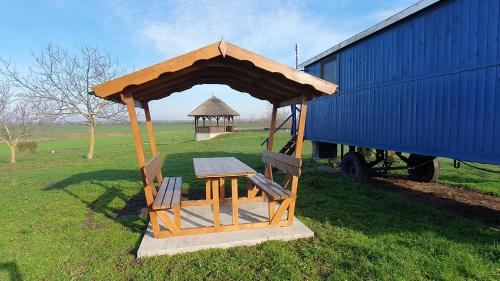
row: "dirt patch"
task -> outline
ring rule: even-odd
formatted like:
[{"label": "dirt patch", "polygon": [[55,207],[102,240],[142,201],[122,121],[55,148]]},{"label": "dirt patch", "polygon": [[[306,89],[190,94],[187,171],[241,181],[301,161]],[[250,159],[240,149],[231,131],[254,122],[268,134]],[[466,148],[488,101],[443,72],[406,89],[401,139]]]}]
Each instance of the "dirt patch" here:
[{"label": "dirt patch", "polygon": [[97,222],[94,220],[95,211],[90,208],[87,211],[86,216],[85,223],[84,221],[84,226],[88,229],[94,230],[98,230],[105,229],[106,227],[104,224]]},{"label": "dirt patch", "polygon": [[484,194],[460,188],[437,184],[415,182],[402,177],[389,177],[385,178],[375,178],[369,183],[375,187],[400,193],[412,199],[419,201],[450,213],[471,219],[484,225],[500,229],[500,199]]}]

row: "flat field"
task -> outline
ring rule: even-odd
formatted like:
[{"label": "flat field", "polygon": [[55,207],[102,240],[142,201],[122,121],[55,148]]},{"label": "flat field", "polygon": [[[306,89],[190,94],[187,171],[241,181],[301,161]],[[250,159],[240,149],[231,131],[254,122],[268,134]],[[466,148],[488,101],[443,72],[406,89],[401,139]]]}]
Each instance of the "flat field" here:
[{"label": "flat field", "polygon": [[[421,201],[415,201],[399,193],[365,184],[355,184],[337,174],[331,174],[318,169],[318,164],[310,159],[310,144],[306,142],[304,173],[300,180],[296,215],[316,233],[314,238],[289,242],[272,241],[253,247],[240,247],[224,250],[209,250],[169,257],[135,259],[135,254],[148,220],[140,211],[145,205],[132,137],[127,125],[98,126],[95,160],[85,160],[87,145],[84,126],[74,125],[55,128],[42,133],[37,153],[19,155],[17,164],[9,165],[6,146],[0,147],[0,280],[66,280],[71,279],[116,280],[319,280],[387,279],[434,280],[500,280],[500,234],[498,230],[437,209]],[[183,191],[195,197],[204,184],[194,178],[192,157],[224,156],[233,155],[258,170],[262,170],[260,142],[266,137],[266,132],[240,132],[201,142],[192,141],[193,129],[191,124],[159,124],[155,126],[159,149],[165,161],[163,174],[184,177]],[[454,170],[451,160],[441,160],[442,168],[441,183],[487,193],[496,198],[500,195],[500,175],[480,172],[467,167]],[[282,146],[288,139],[287,133],[278,133],[276,147]],[[253,124],[244,124],[249,129]]]}]

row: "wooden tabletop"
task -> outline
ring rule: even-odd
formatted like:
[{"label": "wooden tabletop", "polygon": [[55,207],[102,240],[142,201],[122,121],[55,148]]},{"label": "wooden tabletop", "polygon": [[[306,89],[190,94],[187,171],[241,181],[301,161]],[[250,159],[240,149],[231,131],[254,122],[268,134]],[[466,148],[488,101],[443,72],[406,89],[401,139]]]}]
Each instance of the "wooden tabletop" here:
[{"label": "wooden tabletop", "polygon": [[209,158],[193,158],[194,169],[195,171],[195,176],[198,178],[222,177],[239,176],[246,176],[256,174],[256,171],[251,168],[236,158],[234,157],[213,157]]}]

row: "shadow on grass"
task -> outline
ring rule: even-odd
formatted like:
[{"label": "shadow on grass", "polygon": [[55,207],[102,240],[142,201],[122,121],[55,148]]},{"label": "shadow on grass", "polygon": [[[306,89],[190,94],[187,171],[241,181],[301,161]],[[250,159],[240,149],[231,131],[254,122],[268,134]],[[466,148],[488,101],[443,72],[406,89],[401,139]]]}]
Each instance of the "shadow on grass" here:
[{"label": "shadow on grass", "polygon": [[[500,229],[500,212],[493,208],[498,201],[491,195],[466,190],[464,191],[456,190],[456,199],[448,197],[450,192],[446,190],[450,188],[446,186],[438,186],[424,190],[415,189],[402,182],[393,182],[388,180],[374,179],[371,182],[371,186],[384,190],[395,192],[403,195],[406,197],[449,213],[470,219],[484,225]],[[401,179],[401,177],[394,177],[397,179]]]},{"label": "shadow on grass", "polygon": [[23,277],[17,266],[18,265],[14,262],[3,262],[5,263],[0,263],[0,272],[4,271],[7,272],[8,276],[9,276],[9,280],[13,281],[16,280],[23,280]]},{"label": "shadow on grass", "polygon": [[[354,184],[340,176],[308,169],[306,160],[306,173],[300,178],[297,215],[307,217],[319,223],[325,221],[369,235],[375,235],[395,233],[414,233],[419,234],[430,233],[451,240],[478,245],[490,245],[496,241],[495,235],[486,231],[478,225],[446,215],[423,203],[417,203],[391,190],[378,189],[371,186]],[[142,224],[136,220],[142,209],[146,206],[138,171],[134,170],[110,170],[104,170],[77,174],[46,188],[46,190],[60,189],[87,205],[90,209],[124,225],[133,232],[145,233],[146,218]],[[163,176],[183,176],[183,194],[185,198],[194,199],[204,198],[204,181],[195,178],[192,159],[198,157],[234,156],[258,171],[264,170],[260,154],[214,152],[205,152],[174,153],[164,156]],[[71,191],[69,187],[83,182],[98,185],[105,191],[92,201],[88,201]],[[124,195],[119,183],[124,181],[137,183],[137,192],[131,197]],[[108,206],[117,197],[127,202],[124,208],[116,209]],[[242,193],[247,187],[243,178],[239,188]],[[226,188],[226,192],[230,192],[230,188]],[[139,240],[135,247],[137,251]]]},{"label": "shadow on grass", "polygon": [[[388,234],[409,233],[420,235],[430,235],[443,238],[447,240],[479,246],[491,246],[498,242],[498,235],[497,230],[489,229],[459,218],[463,217],[470,218],[466,213],[477,212],[488,217],[483,219],[490,222],[487,226],[498,226],[499,212],[443,198],[436,198],[431,194],[414,190],[410,191],[402,190],[400,186],[386,182],[375,184],[356,184],[339,174],[330,174],[326,172],[311,170],[309,173],[305,172],[300,179],[297,215],[309,217],[320,222],[328,221],[332,224],[361,232],[369,236],[375,236]],[[450,208],[462,210],[462,212],[448,212]],[[439,206],[433,204],[439,201]]]},{"label": "shadow on grass", "polygon": [[[91,221],[94,212],[102,214],[106,217],[120,223],[133,232],[140,232],[143,226],[139,222],[130,223],[130,216],[136,217],[141,215],[142,209],[146,206],[143,194],[139,191],[131,197],[124,194],[123,190],[118,183],[111,183],[121,181],[138,182],[138,170],[133,170],[108,169],[83,173],[73,175],[61,181],[55,183],[45,188],[46,191],[55,190],[62,190],[72,197],[86,205],[89,209],[87,216],[86,226],[90,228],[100,228],[100,226],[95,224]],[[77,185],[84,183],[100,186],[104,191],[97,198],[91,201],[85,199],[77,193],[71,190],[71,186]],[[114,199],[120,199],[125,202],[125,206],[119,209],[109,206]]]},{"label": "shadow on grass", "polygon": [[[86,215],[85,227],[89,229],[98,229],[105,228],[105,226],[95,222],[93,218],[94,213],[102,214],[107,218],[119,223],[133,232],[144,234],[146,232],[147,218],[147,214],[146,203],[140,179],[140,175],[139,170],[109,169],[94,171],[76,174],[69,177],[44,188],[45,191],[61,190],[70,196],[76,199],[88,207],[88,211]],[[172,154],[167,155],[163,168],[163,176],[181,176],[186,187],[183,191],[183,197],[189,199],[201,199],[205,197],[204,182],[195,178],[192,159],[198,157],[224,157],[233,156],[261,171],[264,167],[260,162],[261,156],[257,154],[253,155],[249,154],[218,152],[195,152],[191,153]],[[101,187],[104,191],[92,200],[88,200],[79,192],[75,192],[71,187],[83,184],[88,184]],[[130,197],[125,194],[121,186],[124,182],[131,183],[137,183],[137,193]],[[111,206],[111,202],[119,198],[125,202],[125,206],[118,209]],[[240,192],[246,191],[246,183],[240,182]],[[231,189],[226,187],[226,196],[230,196]],[[141,239],[136,243],[134,251],[138,248]],[[142,220],[136,220],[139,216]]]}]

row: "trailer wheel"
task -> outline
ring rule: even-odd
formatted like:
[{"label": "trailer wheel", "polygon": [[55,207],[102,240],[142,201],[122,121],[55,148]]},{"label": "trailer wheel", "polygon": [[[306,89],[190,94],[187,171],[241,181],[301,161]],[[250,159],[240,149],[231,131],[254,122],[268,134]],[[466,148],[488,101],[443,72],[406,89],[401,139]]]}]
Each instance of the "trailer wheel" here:
[{"label": "trailer wheel", "polygon": [[[418,155],[416,154],[411,154],[408,159],[407,163],[410,167],[408,170],[409,175],[412,180],[422,182],[435,182],[439,176],[440,168],[438,159],[434,157]],[[416,168],[410,168],[414,166]]]},{"label": "trailer wheel", "polygon": [[349,177],[354,181],[359,182],[363,182],[367,180],[367,172],[368,168],[366,162],[364,158],[360,153],[356,152],[349,152],[343,156],[341,162],[341,169],[344,174]]}]

